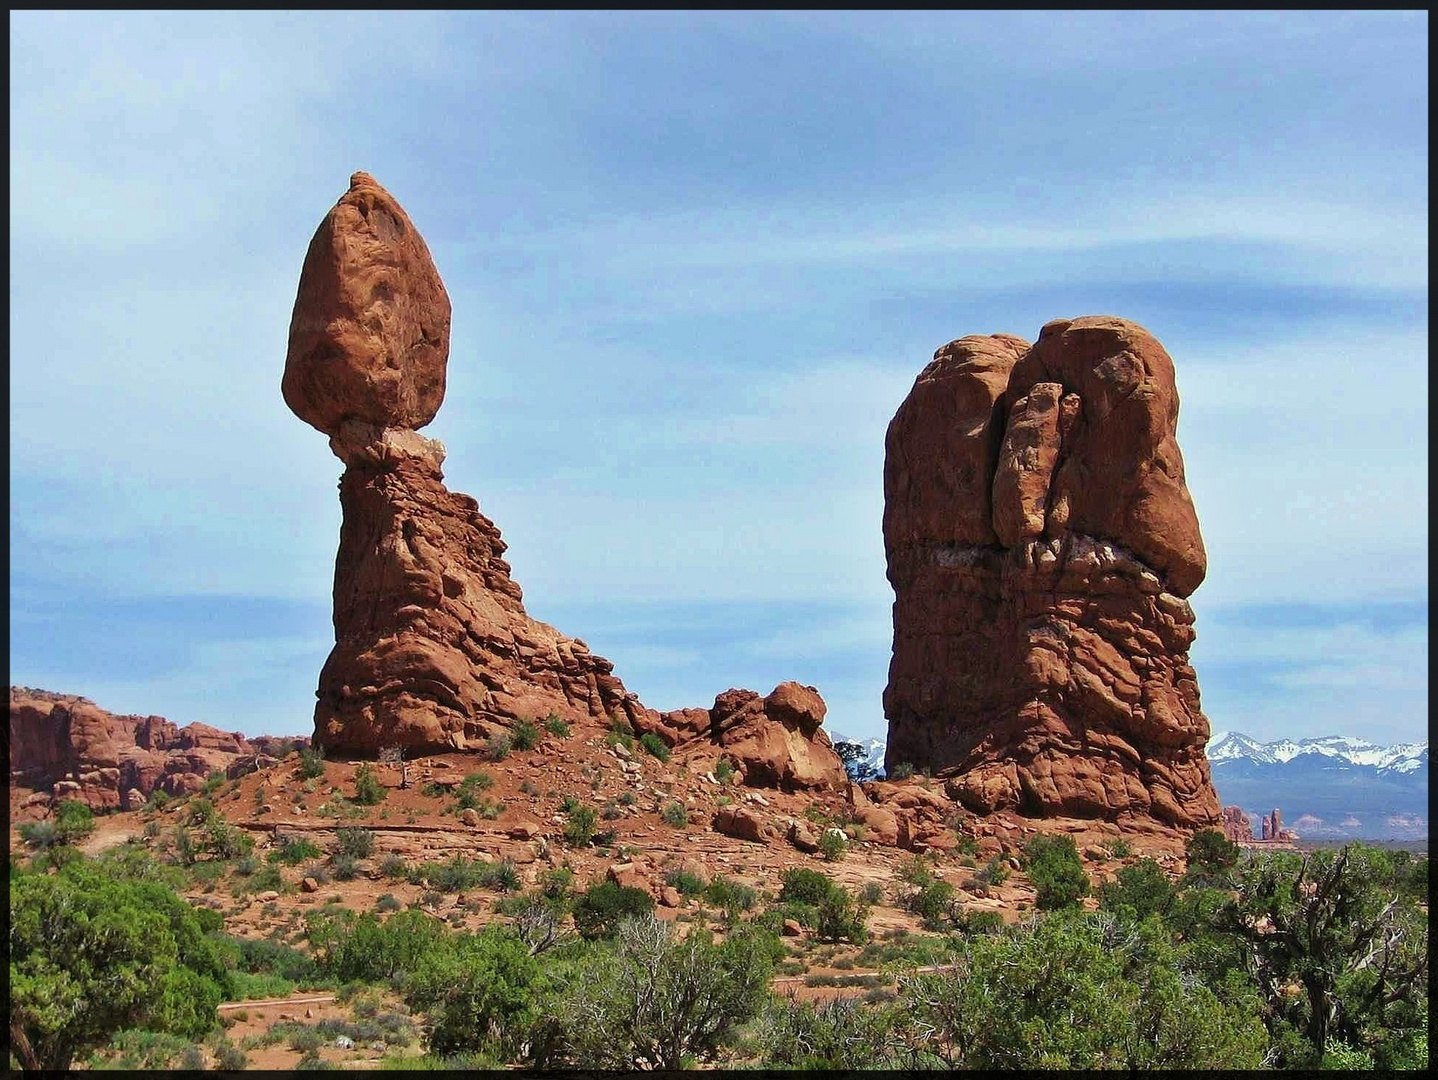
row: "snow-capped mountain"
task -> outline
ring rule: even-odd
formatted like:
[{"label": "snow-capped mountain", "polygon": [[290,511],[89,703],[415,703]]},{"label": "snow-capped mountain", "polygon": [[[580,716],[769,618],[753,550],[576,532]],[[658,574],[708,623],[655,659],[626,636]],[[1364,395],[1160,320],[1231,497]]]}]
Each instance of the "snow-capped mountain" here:
[{"label": "snow-capped mountain", "polygon": [[1240,732],[1215,732],[1208,743],[1207,755],[1211,764],[1216,765],[1243,760],[1258,764],[1286,764],[1303,755],[1317,754],[1351,766],[1372,767],[1380,773],[1390,770],[1400,773],[1411,773],[1427,767],[1428,746],[1426,742],[1383,747],[1357,738],[1336,735],[1296,741],[1286,739],[1264,744]]},{"label": "snow-capped mountain", "polygon": [[1253,821],[1275,807],[1281,809],[1285,824],[1306,839],[1427,839],[1428,744],[1424,742],[1383,747],[1358,738],[1337,735],[1298,740],[1287,739],[1264,743],[1240,732],[1216,732],[1206,746],[1214,784],[1224,805],[1240,805]]}]

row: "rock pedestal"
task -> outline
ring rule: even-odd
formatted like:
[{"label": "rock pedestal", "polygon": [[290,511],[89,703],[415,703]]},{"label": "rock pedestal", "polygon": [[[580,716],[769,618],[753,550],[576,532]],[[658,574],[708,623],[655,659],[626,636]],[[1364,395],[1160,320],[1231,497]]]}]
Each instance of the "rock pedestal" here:
[{"label": "rock pedestal", "polygon": [[451,304],[423,239],[398,202],[368,174],[355,173],[349,190],[323,220],[309,247],[297,292],[282,387],[284,400],[299,417],[329,436],[331,449],[347,466],[339,484],[343,519],[335,572],[334,613],[336,644],[321,672],[315,714],[315,742],[332,752],[368,756],[393,746],[415,753],[467,748],[521,720],[623,716],[633,721],[645,712],[600,656],[525,614],[520,587],[511,579],[499,531],[469,496],[450,492],[442,482],[443,445],[416,433],[434,418],[444,398]]},{"label": "rock pedestal", "polygon": [[1033,345],[1008,335],[963,338],[939,349],[890,424],[886,440],[884,529],[889,579],[895,590],[893,655],[883,703],[889,723],[886,768],[905,762],[947,778],[949,794],[980,814],[1006,808],[1037,816],[1118,818],[1139,815],[1182,828],[1217,824],[1221,815],[1203,748],[1210,733],[1187,652],[1195,633],[1187,597],[1205,576],[1205,555],[1175,436],[1178,407],[1172,361],[1157,340],[1136,324],[1107,316],[1050,322]]}]

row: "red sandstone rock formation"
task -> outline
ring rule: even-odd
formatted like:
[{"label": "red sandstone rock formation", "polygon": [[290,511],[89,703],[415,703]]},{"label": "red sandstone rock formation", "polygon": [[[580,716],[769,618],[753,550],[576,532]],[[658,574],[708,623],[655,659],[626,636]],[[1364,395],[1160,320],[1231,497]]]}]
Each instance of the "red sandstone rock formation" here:
[{"label": "red sandstone rock formation", "polygon": [[434,418],[444,395],[451,307],[420,233],[391,195],[365,173],[355,173],[349,190],[321,224],[308,250],[297,293],[282,388],[286,403],[299,417],[330,436],[330,447],[346,466],[339,488],[343,517],[334,588],[335,645],[320,675],[315,716],[315,741],[331,751],[369,756],[391,747],[418,753],[468,748],[522,720],[539,720],[550,714],[577,721],[623,719],[637,730],[657,732],[670,745],[706,739],[728,752],[753,785],[823,788],[848,782],[840,762],[819,726],[826,708],[815,690],[787,682],[762,701],[752,691],[731,691],[710,710],[690,709],[658,714],[625,689],[608,661],[526,613],[498,530],[470,496],[449,492],[442,482],[443,446],[415,432]]},{"label": "red sandstone rock formation", "polygon": [[10,687],[10,773],[12,783],[51,791],[56,797],[77,799],[98,810],[129,809],[156,789],[178,796],[198,791],[215,769],[231,777],[274,762],[283,742],[306,746],[308,739],[281,740],[268,735],[252,739],[195,722],[182,728],[159,716],[114,715],[82,697],[14,686]]},{"label": "red sandstone rock formation", "polygon": [[1209,731],[1186,652],[1193,639],[1193,613],[1185,599],[1205,576],[1205,556],[1175,437],[1178,403],[1171,360],[1158,341],[1136,324],[1105,316],[1050,322],[1032,347],[1012,336],[966,337],[939,349],[890,424],[886,442],[884,528],[889,578],[896,591],[894,651],[884,701],[889,724],[887,767],[906,761],[949,778],[949,794],[979,813],[1010,809],[1037,816],[1140,817],[1183,828],[1217,824],[1221,815],[1203,750]]},{"label": "red sandstone rock formation", "polygon": [[1255,840],[1251,824],[1245,811],[1241,807],[1235,806],[1222,807],[1221,813],[1222,817],[1221,828],[1226,838],[1232,842],[1241,843],[1251,843]]},{"label": "red sandstone rock formation", "polygon": [[321,224],[309,248],[297,293],[282,391],[295,414],[331,436],[330,446],[347,466],[340,484],[343,519],[334,590],[336,644],[321,673],[315,717],[315,741],[337,752],[372,756],[390,746],[416,752],[466,748],[522,719],[639,716],[644,709],[614,675],[609,662],[525,613],[520,587],[511,579],[499,531],[469,496],[449,492],[442,482],[443,446],[414,432],[433,418],[443,400],[451,308],[442,283],[419,233],[391,195],[365,173],[355,173],[349,190]]}]

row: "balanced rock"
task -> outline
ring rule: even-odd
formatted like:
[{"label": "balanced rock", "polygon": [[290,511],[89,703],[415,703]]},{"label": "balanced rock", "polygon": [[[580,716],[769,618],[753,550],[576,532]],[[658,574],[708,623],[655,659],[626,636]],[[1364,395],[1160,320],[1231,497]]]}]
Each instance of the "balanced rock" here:
[{"label": "balanced rock", "polygon": [[1178,409],[1172,360],[1156,339],[1136,324],[1107,316],[1049,322],[1033,346],[1011,335],[963,338],[939,349],[892,420],[886,438],[884,530],[889,579],[895,590],[893,656],[884,701],[889,727],[885,766],[906,762],[948,779],[947,792],[972,810],[1110,819],[1138,816],[1181,828],[1216,824],[1220,811],[1203,748],[1210,733],[1187,652],[1195,633],[1187,598],[1204,578],[1206,558],[1175,435]]},{"label": "balanced rock", "polygon": [[347,421],[414,431],[433,420],[445,393],[451,310],[449,299],[423,238],[395,199],[367,173],[355,172],[348,191],[322,221],[307,250],[292,318],[282,390],[286,403],[299,417],[330,436],[337,436]]},{"label": "balanced rock", "polygon": [[450,304],[424,242],[396,200],[365,173],[355,173],[349,190],[322,222],[309,248],[298,287],[282,388],[285,401],[299,417],[331,436],[330,447],[346,466],[340,485],[342,524],[334,587],[335,645],[320,675],[315,714],[315,741],[331,752],[368,757],[393,746],[418,753],[469,748],[521,720],[536,721],[552,713],[571,720],[622,716],[634,723],[649,713],[624,687],[606,660],[526,614],[519,585],[512,580],[499,531],[468,495],[450,492],[443,484],[444,447],[415,431],[433,418],[444,396]]}]

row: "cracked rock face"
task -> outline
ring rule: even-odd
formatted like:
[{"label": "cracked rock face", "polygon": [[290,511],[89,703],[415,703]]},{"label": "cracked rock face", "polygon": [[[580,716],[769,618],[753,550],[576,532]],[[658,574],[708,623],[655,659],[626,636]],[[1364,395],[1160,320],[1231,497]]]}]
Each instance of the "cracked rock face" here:
[{"label": "cracked rock face", "polygon": [[1203,749],[1210,733],[1187,652],[1195,633],[1187,598],[1203,579],[1207,563],[1175,436],[1178,408],[1172,361],[1157,340],[1136,324],[1108,316],[1050,322],[1033,345],[1008,335],[963,338],[939,349],[890,424],[886,440],[884,529],[889,578],[895,590],[893,656],[884,701],[889,727],[887,765],[909,762],[948,778],[949,793],[980,814],[1007,808],[1038,816],[1145,817],[1180,828],[1215,824],[1221,815]]},{"label": "cracked rock face", "polygon": [[444,446],[415,432],[434,418],[444,395],[450,312],[448,297],[422,238],[396,200],[365,173],[355,173],[349,190],[321,223],[306,257],[297,293],[282,390],[291,411],[329,436],[331,449],[346,465],[339,487],[343,517],[334,588],[335,645],[320,675],[315,714],[315,741],[329,751],[367,756],[394,746],[417,753],[468,748],[522,720],[540,720],[552,713],[573,721],[619,715],[634,723],[649,716],[601,656],[526,614],[497,529],[469,496],[450,492],[443,483]]}]

